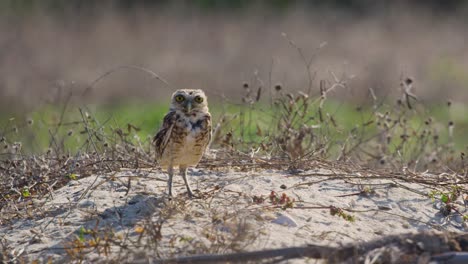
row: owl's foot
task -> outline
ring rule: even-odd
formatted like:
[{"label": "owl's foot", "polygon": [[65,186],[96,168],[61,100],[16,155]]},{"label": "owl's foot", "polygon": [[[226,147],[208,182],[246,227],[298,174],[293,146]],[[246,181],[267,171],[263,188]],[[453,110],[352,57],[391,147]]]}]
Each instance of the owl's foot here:
[{"label": "owl's foot", "polygon": [[194,194],[192,190],[190,189],[188,189],[188,193],[187,191],[189,198],[197,198]]}]

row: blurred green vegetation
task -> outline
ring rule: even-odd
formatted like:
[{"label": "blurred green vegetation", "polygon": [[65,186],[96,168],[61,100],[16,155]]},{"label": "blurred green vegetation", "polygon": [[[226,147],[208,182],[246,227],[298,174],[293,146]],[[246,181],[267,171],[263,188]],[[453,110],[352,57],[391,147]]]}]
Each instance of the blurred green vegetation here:
[{"label": "blurred green vegetation", "polygon": [[[115,136],[115,131],[121,130],[124,135],[128,133],[128,140],[132,142],[139,141],[148,148],[152,137],[157,131],[169,107],[168,103],[150,103],[129,102],[121,104],[96,105],[76,107],[70,106],[65,107],[51,106],[46,106],[28,114],[11,114],[1,113],[0,118],[0,136],[4,136],[7,143],[21,142],[24,153],[41,153],[55,144],[70,153],[74,153],[79,150],[88,136],[83,122],[87,122],[95,130],[106,136]],[[264,142],[272,142],[271,137],[279,130],[277,126],[282,114],[280,110],[267,104],[239,105],[212,103],[210,107],[214,128],[218,122],[222,125],[223,133],[231,132],[235,138],[240,139],[247,147]],[[317,126],[320,134],[326,135],[335,142],[343,142],[353,128],[362,129],[361,137],[365,138],[377,132],[376,122],[363,128],[363,124],[376,120],[372,107],[364,108],[349,103],[330,100],[323,107],[324,118],[333,118],[333,122],[325,126],[319,120],[319,116],[315,110],[311,110],[303,120],[309,120],[308,124],[298,124],[298,126],[305,125]],[[433,121],[439,123],[438,130],[441,143],[448,143],[448,122],[454,122],[455,126],[453,137],[455,149],[462,150],[468,146],[468,139],[464,133],[468,128],[468,119],[465,114],[467,110],[465,105],[456,104],[449,107],[445,104],[431,105],[426,112],[412,116],[408,121],[416,131],[422,130],[427,117],[431,117]],[[385,112],[385,108],[381,108],[380,112]],[[393,143],[398,145],[398,139]],[[317,105],[310,108],[317,109]],[[109,140],[102,137],[103,141]]]}]

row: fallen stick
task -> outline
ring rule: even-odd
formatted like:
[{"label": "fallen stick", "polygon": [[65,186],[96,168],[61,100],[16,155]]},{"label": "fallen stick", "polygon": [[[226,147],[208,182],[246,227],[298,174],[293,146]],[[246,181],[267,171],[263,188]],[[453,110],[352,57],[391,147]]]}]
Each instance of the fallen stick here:
[{"label": "fallen stick", "polygon": [[[189,263],[195,264],[200,263],[244,263],[249,261],[258,262],[262,260],[279,261],[297,258],[305,258],[322,259],[327,260],[331,263],[338,263],[352,260],[351,263],[358,263],[363,262],[367,255],[374,250],[397,250],[399,254],[399,260],[381,259],[379,263],[397,263],[404,259],[410,263],[419,263],[420,258],[427,258],[429,255],[435,263],[440,263],[447,259],[452,261],[448,263],[461,263],[467,259],[468,251],[468,233],[446,233],[424,232],[422,233],[398,235],[390,236],[363,243],[347,245],[343,247],[334,247],[314,245],[310,245],[302,247],[293,247],[249,252],[245,252],[219,255],[200,255],[170,258],[171,259],[150,259],[152,258],[134,260],[132,263],[153,263],[157,264],[174,263],[178,264]],[[381,254],[380,258],[385,258],[386,254]]]},{"label": "fallen stick", "polygon": [[283,260],[306,257],[311,258],[319,259],[327,255],[332,254],[336,249],[332,247],[316,246],[307,246],[303,247],[295,247],[275,249],[258,251],[237,253],[218,255],[199,255],[167,259],[153,260],[154,261],[142,260],[132,261],[132,263],[156,263],[154,264],[173,263],[181,264],[186,263],[215,263],[236,262],[240,262],[244,263],[250,261],[256,261],[270,259],[275,259],[277,258]]}]

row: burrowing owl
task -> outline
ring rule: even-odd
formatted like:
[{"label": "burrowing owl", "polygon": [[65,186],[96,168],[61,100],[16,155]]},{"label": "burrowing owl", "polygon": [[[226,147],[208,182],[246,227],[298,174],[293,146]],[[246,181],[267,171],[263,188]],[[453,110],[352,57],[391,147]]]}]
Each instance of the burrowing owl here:
[{"label": "burrowing owl", "polygon": [[169,175],[168,184],[168,190],[169,196],[172,196],[172,183],[174,168],[178,167],[185,183],[189,196],[192,197],[193,193],[187,178],[187,167],[197,165],[201,158],[211,138],[211,117],[207,103],[207,98],[202,90],[196,90],[182,89],[175,92],[172,96],[172,100],[169,112],[164,118],[163,123],[159,131],[153,139],[156,149],[156,158],[163,169],[167,169]]}]

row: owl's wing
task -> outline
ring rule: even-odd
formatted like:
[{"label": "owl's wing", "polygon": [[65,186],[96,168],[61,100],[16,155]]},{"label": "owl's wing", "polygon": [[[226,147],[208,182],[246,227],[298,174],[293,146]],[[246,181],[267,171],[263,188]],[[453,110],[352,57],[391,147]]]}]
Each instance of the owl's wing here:
[{"label": "owl's wing", "polygon": [[156,159],[159,159],[162,155],[163,154],[169,140],[171,136],[172,130],[176,121],[176,113],[174,112],[169,112],[164,118],[163,123],[160,129],[153,139],[153,143],[155,144],[156,150]]},{"label": "owl's wing", "polygon": [[207,113],[205,123],[206,121],[206,126],[208,133],[208,139],[206,145],[209,146],[210,146],[212,137],[212,130],[211,117],[210,113]]}]

